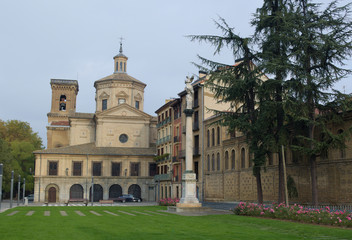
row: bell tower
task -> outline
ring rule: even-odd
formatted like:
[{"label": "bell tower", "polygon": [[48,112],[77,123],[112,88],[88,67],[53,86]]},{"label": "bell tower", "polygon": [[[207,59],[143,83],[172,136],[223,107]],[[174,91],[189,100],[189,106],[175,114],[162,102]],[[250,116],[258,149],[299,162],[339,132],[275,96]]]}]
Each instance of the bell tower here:
[{"label": "bell tower", "polygon": [[127,71],[127,63],[128,57],[123,54],[122,46],[122,42],[120,42],[120,45],[119,54],[114,57],[114,73],[126,73]]},{"label": "bell tower", "polygon": [[47,135],[47,148],[52,148],[61,147],[69,145],[69,130],[70,128],[68,116],[76,111],[76,97],[78,93],[78,80],[51,79],[52,98],[51,101],[51,111],[47,114],[48,118]]},{"label": "bell tower", "polygon": [[78,82],[79,81],[75,80],[52,79],[51,78],[51,83],[50,81],[52,92],[51,109],[50,113],[59,113],[63,115],[64,115],[71,111],[75,112],[76,110],[76,97],[78,93]]}]

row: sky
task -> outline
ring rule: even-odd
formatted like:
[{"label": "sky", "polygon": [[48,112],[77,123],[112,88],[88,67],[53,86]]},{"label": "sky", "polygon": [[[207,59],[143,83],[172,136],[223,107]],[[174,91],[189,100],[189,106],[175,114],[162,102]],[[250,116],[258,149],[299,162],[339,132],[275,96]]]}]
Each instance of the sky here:
[{"label": "sky", "polygon": [[[128,57],[127,74],[147,84],[144,95],[144,112],[155,116],[155,111],[165,103],[165,99],[176,97],[184,88],[185,76],[198,75],[198,70],[192,63],[199,63],[198,55],[231,65],[235,60],[228,50],[215,57],[213,48],[203,43],[191,42],[187,35],[221,34],[213,22],[221,17],[225,19],[230,26],[235,28],[235,32],[243,36],[250,36],[253,32],[250,22],[257,8],[261,7],[263,0],[180,0],[176,1],[158,0],[140,1],[134,0],[122,1],[116,0],[0,0],[0,92],[2,99],[0,110],[0,119],[4,121],[15,119],[28,122],[34,131],[38,133],[46,147],[46,136],[47,116],[51,106],[51,94],[50,79],[63,79],[78,80],[79,86],[76,108],[77,112],[95,113],[95,93],[94,82],[113,73],[113,57],[118,54],[121,36],[123,40],[123,53]],[[345,85],[345,92],[352,92],[352,87],[346,79],[337,86],[341,91]],[[329,0],[322,0],[318,2],[325,3]]]}]

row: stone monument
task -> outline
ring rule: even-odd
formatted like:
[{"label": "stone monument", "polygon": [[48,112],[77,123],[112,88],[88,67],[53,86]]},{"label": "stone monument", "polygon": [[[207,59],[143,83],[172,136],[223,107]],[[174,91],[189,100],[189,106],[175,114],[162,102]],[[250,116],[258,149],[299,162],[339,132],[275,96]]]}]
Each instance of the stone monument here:
[{"label": "stone monument", "polygon": [[193,170],[193,141],[192,120],[193,108],[192,110],[193,104],[193,95],[194,93],[192,84],[193,78],[187,77],[185,82],[186,84],[185,91],[186,89],[186,108],[184,112],[186,116],[186,157],[185,161],[186,163],[186,167],[185,171],[182,176],[182,197],[179,202],[176,206],[178,211],[185,208],[200,208],[202,205],[197,198],[196,193],[196,175]]}]

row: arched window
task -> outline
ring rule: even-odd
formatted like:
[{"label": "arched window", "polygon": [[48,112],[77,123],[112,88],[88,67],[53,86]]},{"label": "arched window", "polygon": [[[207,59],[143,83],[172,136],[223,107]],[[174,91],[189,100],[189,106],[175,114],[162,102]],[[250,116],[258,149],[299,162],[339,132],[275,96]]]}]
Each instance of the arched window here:
[{"label": "arched window", "polygon": [[215,171],[215,156],[216,155],[212,154],[212,171]]},{"label": "arched window", "polygon": [[235,150],[232,150],[231,153],[231,165],[232,169],[235,169]]},{"label": "arched window", "polygon": [[225,167],[225,170],[228,170],[229,168],[229,158],[228,151],[226,151],[225,154],[225,165],[224,163]]},{"label": "arched window", "polygon": [[122,66],[122,62],[120,62],[120,71],[123,71]]},{"label": "arched window", "polygon": [[83,199],[83,187],[79,184],[75,184],[71,186],[70,191],[70,199]]},{"label": "arched window", "polygon": [[245,150],[243,147],[241,150],[241,168],[245,168],[245,160],[246,156],[245,155]]},{"label": "arched window", "polygon": [[216,145],[215,144],[215,130],[216,129],[212,128],[212,146]]},{"label": "arched window", "polygon": [[251,167],[252,167],[253,162],[252,159],[253,154],[252,156],[248,151],[248,163],[249,161],[248,166]]},{"label": "arched window", "polygon": [[[94,184],[93,198],[93,202],[98,202],[98,201],[103,199],[103,190],[102,186],[98,184]],[[92,194],[91,196],[92,190],[90,186],[89,199],[90,202],[92,199]]]},{"label": "arched window", "polygon": [[[342,158],[345,158],[346,156],[345,148],[341,148],[340,151],[339,155],[341,155],[338,157]],[[343,132],[343,129],[339,129],[337,133],[339,135],[343,134],[344,130]]]},{"label": "arched window", "polygon": [[118,70],[119,62],[117,60],[116,65],[116,72],[118,72]]},{"label": "arched window", "polygon": [[210,171],[210,157],[211,156],[207,155],[207,170]]},{"label": "arched window", "polygon": [[128,194],[132,194],[134,197],[141,198],[141,190],[140,186],[136,184],[132,184],[128,189]]},{"label": "arched window", "polygon": [[117,198],[122,195],[122,187],[118,184],[113,184],[109,189],[109,199],[112,199]]},{"label": "arched window", "polygon": [[217,153],[217,170],[220,171],[220,153]]},{"label": "arched window", "polygon": [[211,131],[207,130],[207,147],[210,147],[210,132]]},{"label": "arched window", "polygon": [[62,111],[66,111],[66,97],[65,95],[61,95],[60,97],[59,106],[59,110]]},{"label": "arched window", "polygon": [[217,145],[220,145],[220,128],[218,125],[217,130]]}]

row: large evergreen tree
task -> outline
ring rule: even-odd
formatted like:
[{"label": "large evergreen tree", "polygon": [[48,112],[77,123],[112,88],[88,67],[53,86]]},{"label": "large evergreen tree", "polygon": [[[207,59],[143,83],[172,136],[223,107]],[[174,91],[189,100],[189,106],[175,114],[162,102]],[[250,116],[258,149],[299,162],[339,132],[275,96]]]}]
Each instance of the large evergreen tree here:
[{"label": "large evergreen tree", "polygon": [[260,60],[258,67],[270,77],[267,84],[266,91],[272,96],[267,100],[271,102],[272,109],[271,107],[272,114],[276,116],[273,120],[274,129],[272,133],[274,140],[270,151],[273,153],[277,153],[279,162],[278,172],[279,178],[278,199],[279,203],[284,201],[284,184],[283,161],[281,146],[286,143],[286,132],[284,126],[284,121],[285,117],[284,110],[284,84],[289,71],[289,37],[292,26],[290,10],[286,0],[264,0],[262,7],[258,8],[253,20],[252,19],[252,24],[255,28],[255,32],[254,36],[260,50],[259,56]]},{"label": "large evergreen tree", "polygon": [[351,106],[350,96],[333,89],[335,84],[352,71],[342,68],[345,62],[352,52],[352,23],[350,19],[350,4],[343,6],[338,6],[336,1],[329,4],[325,10],[320,10],[319,5],[309,0],[293,0],[289,3],[292,7],[293,25],[290,36],[290,58],[292,62],[290,70],[291,78],[287,83],[287,93],[286,111],[288,123],[292,126],[300,126],[301,129],[293,131],[293,137],[299,140],[291,147],[305,154],[310,164],[312,195],[312,201],[313,205],[318,205],[318,194],[316,160],[330,148],[344,148],[344,138],[350,132],[349,128],[342,135],[330,130],[331,125],[342,122],[344,114]]},{"label": "large evergreen tree", "polygon": [[270,138],[263,138],[263,132],[266,131],[270,132],[271,122],[271,115],[266,113],[260,106],[265,103],[265,95],[261,89],[263,84],[265,77],[254,64],[256,59],[254,51],[251,48],[252,42],[250,38],[243,38],[234,33],[233,29],[221,18],[220,23],[216,22],[217,27],[222,31],[223,36],[191,36],[192,40],[204,41],[214,45],[216,49],[215,53],[219,53],[223,47],[230,47],[235,58],[240,58],[238,62],[234,65],[230,65],[219,63],[200,57],[202,64],[201,68],[208,71],[210,75],[209,80],[205,84],[213,93],[218,102],[227,103],[231,103],[231,109],[225,112],[213,110],[215,114],[220,115],[221,119],[218,123],[228,127],[229,131],[240,131],[246,136],[246,140],[249,146],[250,156],[253,158],[248,160],[253,164],[253,173],[256,178],[258,202],[263,204],[263,195],[261,181],[261,170],[265,163],[268,146],[268,141]]},{"label": "large evergreen tree", "polygon": [[[279,202],[284,202],[284,190],[283,159],[281,149],[281,145],[289,145],[290,148],[303,154],[309,159],[310,163],[312,190],[312,201],[315,206],[318,202],[317,191],[316,158],[331,148],[343,148],[345,139],[349,131],[337,134],[332,132],[328,126],[343,120],[344,113],[349,109],[351,104],[350,97],[333,89],[334,84],[351,72],[343,67],[345,61],[351,54],[352,23],[350,19],[350,4],[340,7],[334,1],[324,10],[320,10],[320,4],[314,4],[309,0],[264,0],[262,7],[258,8],[252,23],[255,28],[254,38],[242,38],[234,33],[223,19],[217,25],[223,32],[223,36],[191,36],[192,40],[205,41],[216,47],[215,53],[219,53],[225,46],[231,49],[236,58],[243,58],[236,66],[224,64],[201,58],[203,70],[208,70],[211,75],[208,85],[214,92],[218,100],[232,103],[233,111],[229,113],[217,112],[223,116],[221,123],[228,126],[230,130],[238,129],[246,135],[250,150],[254,155],[254,174],[257,179],[258,201],[261,202],[260,170],[265,161],[265,155],[271,152],[277,153],[279,158]],[[263,83],[260,77],[262,72],[268,75],[269,79]],[[257,64],[257,68],[251,67],[253,62]],[[253,51],[254,44],[259,51]]]}]

